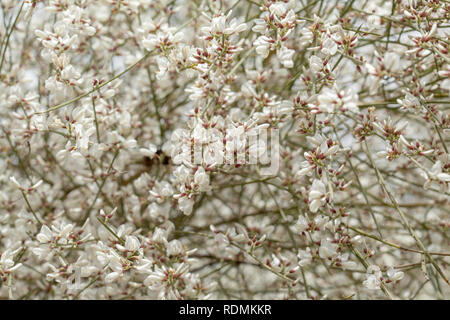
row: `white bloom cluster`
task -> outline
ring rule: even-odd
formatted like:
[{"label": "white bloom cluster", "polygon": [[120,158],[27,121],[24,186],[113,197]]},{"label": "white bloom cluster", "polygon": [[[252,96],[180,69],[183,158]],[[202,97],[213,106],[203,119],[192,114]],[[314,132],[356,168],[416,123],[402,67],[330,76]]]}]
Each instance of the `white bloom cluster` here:
[{"label": "white bloom cluster", "polygon": [[449,297],[450,112],[449,6],[447,2],[416,0],[381,1],[223,0],[219,1],[147,0],[7,0],[0,3],[0,298],[61,299],[350,299],[440,299]]}]

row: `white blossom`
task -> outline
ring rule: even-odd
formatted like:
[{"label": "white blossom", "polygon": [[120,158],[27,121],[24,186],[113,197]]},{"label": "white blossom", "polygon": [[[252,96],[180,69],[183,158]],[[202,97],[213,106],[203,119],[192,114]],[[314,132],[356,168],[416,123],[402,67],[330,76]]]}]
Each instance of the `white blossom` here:
[{"label": "white blossom", "polygon": [[450,90],[450,57],[448,49],[448,4],[444,1],[318,1],[278,0],[262,1],[76,0],[20,1],[6,0],[2,1],[0,85],[0,299],[70,300],[163,299],[191,300],[236,298],[241,299],[441,299],[448,296],[445,259],[450,250],[448,239],[450,178],[448,94]]}]

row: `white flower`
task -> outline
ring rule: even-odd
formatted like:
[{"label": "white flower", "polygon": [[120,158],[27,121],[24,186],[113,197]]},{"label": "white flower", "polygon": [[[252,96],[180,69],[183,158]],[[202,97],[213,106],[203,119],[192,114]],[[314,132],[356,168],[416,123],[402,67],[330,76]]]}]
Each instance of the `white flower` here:
[{"label": "white flower", "polygon": [[51,240],[53,236],[53,234],[51,230],[45,225],[42,225],[40,232],[36,237],[41,243],[49,243]]},{"label": "white flower", "polygon": [[180,209],[185,215],[189,215],[192,213],[194,202],[194,200],[190,198],[186,197],[182,197],[178,199],[178,205]]},{"label": "white flower", "polygon": [[209,189],[209,175],[206,173],[204,168],[203,167],[199,167],[196,172],[194,176],[194,181],[198,186],[199,191],[208,191]]},{"label": "white flower", "polygon": [[226,16],[222,15],[215,17],[211,21],[210,26],[202,28],[202,32],[210,33],[213,35],[219,35],[223,34],[228,35],[239,33],[247,29],[247,25],[244,23],[238,23],[237,19],[233,18],[229,23],[227,21],[233,12],[231,10]]},{"label": "white flower", "polygon": [[271,13],[275,14],[279,17],[283,16],[286,12],[288,8],[287,7],[286,3],[279,1],[280,2],[276,2],[271,5],[270,5],[269,9]]},{"label": "white flower", "polygon": [[363,281],[363,285],[369,289],[374,290],[380,289],[382,274],[379,267],[375,265],[370,265],[367,269],[367,277],[365,281]]},{"label": "white flower", "polygon": [[280,60],[281,64],[283,64],[284,67],[288,68],[292,68],[293,66],[293,62],[292,58],[295,52],[294,50],[290,49],[287,48],[283,46],[282,48],[277,51],[277,56]]},{"label": "white flower", "polygon": [[389,280],[393,281],[393,282],[401,280],[404,277],[404,273],[401,271],[396,271],[394,268],[390,267],[387,271],[387,273],[386,273],[389,278]]},{"label": "white flower", "polygon": [[167,241],[167,234],[166,230],[156,227],[153,233],[152,237],[152,241],[157,242],[155,243],[165,244],[165,246],[168,242]]},{"label": "white flower", "polygon": [[[440,263],[448,249],[448,195],[450,190],[448,98],[450,90],[450,65],[448,46],[448,1],[336,1],[260,0],[249,1],[59,0],[37,1],[2,0],[0,31],[2,39],[0,82],[0,300],[27,297],[31,299],[224,299],[228,293],[250,299],[305,297],[304,282],[311,287],[311,298],[342,299],[357,293],[361,299],[379,299],[389,289],[395,298],[408,298],[428,273],[404,267],[415,254],[374,241],[368,234],[381,234],[383,238],[413,249],[414,241],[397,218],[389,216],[396,211],[389,203],[398,203],[407,213],[419,238]],[[441,298],[429,283],[417,297]],[[365,273],[352,245],[370,265]],[[378,230],[365,200],[375,207]],[[261,262],[268,268],[257,268],[255,262]]]},{"label": "white flower", "polygon": [[2,268],[8,268],[14,265],[13,256],[12,252],[9,250],[5,250],[0,257],[0,265]]},{"label": "white flower", "polygon": [[[442,171],[442,164],[440,160],[437,160],[430,170],[422,172],[422,175],[426,180],[424,184],[424,188],[427,189],[429,188],[433,181],[439,181],[445,183],[446,183],[450,182],[450,174],[446,173]],[[424,167],[422,170],[426,170]]]},{"label": "white flower", "polygon": [[164,77],[170,69],[171,65],[171,63],[167,58],[158,56],[157,61],[157,62],[159,69],[156,73],[156,78],[159,80],[163,79]]},{"label": "white flower", "polygon": [[386,69],[391,72],[397,72],[402,69],[401,68],[400,61],[400,57],[397,53],[393,52],[389,52],[385,54],[383,58],[383,62],[385,66]]},{"label": "white flower", "polygon": [[442,165],[441,161],[438,160],[432,167],[430,171],[429,172],[430,177],[433,179],[438,180],[444,182],[450,182],[450,174],[449,174],[442,172]]},{"label": "white flower", "polygon": [[317,56],[314,55],[310,57],[309,61],[310,67],[312,71],[317,72],[321,71],[323,68],[323,61]]},{"label": "white flower", "polygon": [[299,215],[299,217],[296,224],[295,223],[294,228],[297,232],[301,232],[300,233],[308,229],[309,225],[308,226],[308,221],[306,219],[303,215]]},{"label": "white flower", "polygon": [[136,236],[126,236],[125,245],[125,247],[128,251],[133,252],[137,251],[140,247],[140,243]]},{"label": "white flower", "polygon": [[17,180],[14,176],[12,176],[9,178],[12,183],[20,190],[24,190],[24,189]]},{"label": "white flower", "polygon": [[307,28],[302,28],[300,31],[301,36],[300,37],[298,41],[303,46],[309,45],[312,41],[314,38],[314,34]]},{"label": "white flower", "polygon": [[175,240],[170,241],[167,248],[167,252],[169,256],[176,256],[181,254],[182,252],[183,254],[183,247],[181,242],[175,239]]},{"label": "white flower", "polygon": [[319,109],[320,111],[329,113],[338,111],[340,109],[347,109],[355,113],[359,112],[357,105],[357,95],[350,90],[343,90],[339,91],[328,88],[325,88],[319,96],[318,95]]},{"label": "white flower", "polygon": [[254,45],[255,47],[256,45],[256,53],[266,59],[269,54],[269,52],[271,45],[271,40],[269,37],[265,36],[261,36],[255,40]]},{"label": "white flower", "polygon": [[311,187],[309,194],[309,200],[310,202],[309,207],[311,211],[311,212],[315,213],[322,205],[325,201],[326,195],[326,189],[324,183],[320,180],[315,179]]},{"label": "white flower", "polygon": [[327,38],[322,44],[322,48],[321,52],[325,54],[325,55],[329,55],[332,56],[336,54],[337,50],[337,45],[333,39],[329,38]]},{"label": "white flower", "polygon": [[412,93],[407,92],[404,99],[403,100],[399,99],[397,99],[397,102],[404,108],[412,108],[414,109],[421,105],[418,99],[418,98],[411,94]]},{"label": "white flower", "polygon": [[87,129],[86,128],[82,123],[78,123],[73,126],[75,134],[77,135],[77,148],[79,149],[84,153],[86,153],[89,147],[90,137],[96,132],[96,128],[94,127],[93,126]]},{"label": "white flower", "polygon": [[43,180],[40,180],[37,182],[28,189],[30,192],[30,190],[34,190],[38,188],[43,182]]},{"label": "white flower", "polygon": [[226,24],[227,16],[223,16],[216,17],[211,20],[211,31],[214,33],[219,33],[217,34],[223,33],[226,27]]},{"label": "white flower", "polygon": [[314,223],[316,227],[320,229],[328,223],[329,219],[329,217],[321,215],[319,215],[314,218]]},{"label": "white flower", "polygon": [[380,285],[381,283],[379,279],[374,275],[368,275],[366,280],[364,282],[363,280],[363,285],[369,289],[374,290],[380,289]]},{"label": "white flower", "polygon": [[128,140],[124,140],[123,139],[122,144],[124,148],[129,150],[131,149],[135,149],[137,145],[137,141],[134,139],[126,139]]},{"label": "white flower", "polygon": [[0,276],[5,276],[5,274],[8,274],[13,272],[20,268],[22,265],[22,263],[15,263],[14,261],[14,257],[20,252],[21,248],[14,250],[8,249],[1,253],[0,254]]},{"label": "white flower", "polygon": [[111,283],[115,281],[119,278],[121,274],[118,272],[112,272],[108,274],[107,274],[105,278],[105,282],[107,283]]},{"label": "white flower", "polygon": [[147,157],[152,158],[154,157],[157,151],[157,147],[153,144],[150,144],[148,148],[140,148],[139,150],[142,155]]},{"label": "white flower", "polygon": [[332,243],[329,239],[325,239],[327,240],[322,240],[320,245],[319,252],[319,256],[324,259],[326,259],[334,257],[336,255],[338,247],[337,244]]},{"label": "white flower", "polygon": [[165,274],[166,272],[165,268],[163,269],[158,267],[158,266],[154,269],[156,270],[144,280],[144,284],[152,289],[156,289],[163,285],[164,281],[165,277],[166,278]]},{"label": "white flower", "polygon": [[240,25],[237,21],[237,19],[232,19],[229,24],[228,28],[225,28],[224,33],[228,35],[229,35],[242,32],[246,30],[247,28],[247,27],[246,23],[240,23]]},{"label": "white flower", "polygon": [[61,73],[61,77],[62,79],[70,81],[77,80],[81,77],[81,74],[77,71],[75,69],[72,65],[68,65],[63,69]]},{"label": "white flower", "polygon": [[254,21],[255,25],[253,26],[252,31],[256,32],[257,33],[263,33],[265,32],[267,28],[267,24],[264,19],[255,19]]},{"label": "white flower", "polygon": [[315,167],[310,165],[308,161],[304,161],[302,164],[303,168],[299,170],[296,174],[296,176],[300,178],[301,177],[309,174],[313,171]]},{"label": "white flower", "polygon": [[298,253],[298,259],[299,257],[298,265],[302,266],[302,267],[307,265],[311,263],[313,258],[312,256],[309,248],[306,248],[306,250],[302,250],[300,249]]}]

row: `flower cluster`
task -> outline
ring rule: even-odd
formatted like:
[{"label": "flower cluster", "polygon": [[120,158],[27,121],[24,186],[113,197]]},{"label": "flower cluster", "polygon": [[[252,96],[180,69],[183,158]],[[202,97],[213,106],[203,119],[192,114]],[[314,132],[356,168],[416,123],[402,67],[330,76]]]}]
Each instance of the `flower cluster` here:
[{"label": "flower cluster", "polygon": [[345,299],[440,299],[449,297],[450,157],[450,58],[449,49],[450,5],[444,0],[353,1],[253,0],[190,1],[176,0],[3,0],[0,6],[0,299]]}]

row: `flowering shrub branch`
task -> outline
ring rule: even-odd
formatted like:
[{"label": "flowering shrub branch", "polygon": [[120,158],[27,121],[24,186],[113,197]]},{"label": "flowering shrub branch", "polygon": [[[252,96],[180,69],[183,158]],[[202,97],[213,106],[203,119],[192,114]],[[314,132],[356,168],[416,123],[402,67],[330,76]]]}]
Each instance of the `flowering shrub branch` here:
[{"label": "flowering shrub branch", "polygon": [[25,299],[446,299],[450,294],[449,273],[450,121],[449,106],[450,78],[449,31],[450,5],[442,0],[357,1],[291,0],[2,0],[0,22],[0,298]]}]

